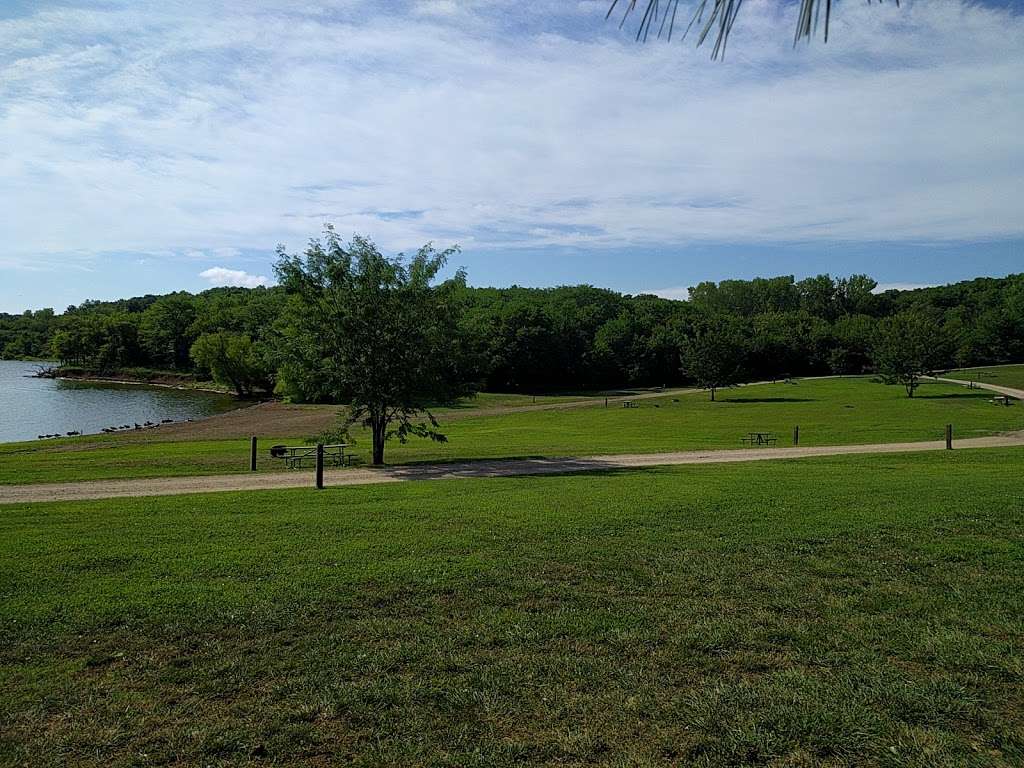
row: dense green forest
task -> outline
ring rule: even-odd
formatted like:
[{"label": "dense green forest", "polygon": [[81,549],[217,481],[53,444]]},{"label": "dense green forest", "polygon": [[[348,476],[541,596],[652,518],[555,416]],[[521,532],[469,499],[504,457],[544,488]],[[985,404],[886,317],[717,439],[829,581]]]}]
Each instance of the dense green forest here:
[{"label": "dense green forest", "polygon": [[[727,328],[738,377],[754,380],[788,374],[858,373],[872,370],[872,347],[887,318],[910,312],[926,317],[934,329],[934,357],[941,367],[954,367],[1024,360],[1024,273],[1003,278],[983,278],[935,288],[874,294],[875,282],[862,274],[838,279],[825,275],[797,281],[791,276],[699,284],[691,290],[689,301],[673,301],[649,295],[628,295],[584,285],[553,288],[459,288],[457,318],[465,364],[484,390],[534,392],[681,384],[690,379],[686,365],[687,345],[707,337],[708,329]],[[281,288],[215,288],[195,295],[183,292],[108,302],[88,301],[57,315],[50,308],[18,315],[0,314],[0,351],[5,359],[42,358],[100,373],[138,367],[214,376],[244,393],[277,387],[279,393],[303,397],[278,376],[287,297]]]}]

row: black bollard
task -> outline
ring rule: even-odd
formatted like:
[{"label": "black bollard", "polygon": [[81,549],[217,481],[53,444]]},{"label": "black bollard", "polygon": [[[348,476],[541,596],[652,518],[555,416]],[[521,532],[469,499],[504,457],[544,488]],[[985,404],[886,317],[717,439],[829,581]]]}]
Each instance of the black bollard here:
[{"label": "black bollard", "polygon": [[324,453],[324,445],[318,442],[316,449],[316,489],[323,489]]},{"label": "black bollard", "polygon": [[947,424],[945,429],[946,450],[952,450],[952,432],[953,428],[951,424]]},{"label": "black bollard", "polygon": [[793,445],[798,447],[799,443],[799,431],[800,429],[798,425],[794,427],[793,434]]},{"label": "black bollard", "polygon": [[251,436],[250,453],[250,471],[256,472],[257,467],[257,436]]}]

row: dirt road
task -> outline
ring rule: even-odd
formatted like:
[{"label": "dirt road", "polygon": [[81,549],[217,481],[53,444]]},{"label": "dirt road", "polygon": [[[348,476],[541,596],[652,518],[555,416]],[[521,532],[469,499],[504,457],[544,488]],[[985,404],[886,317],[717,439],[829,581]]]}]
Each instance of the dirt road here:
[{"label": "dirt road", "polygon": [[[329,470],[325,472],[325,485],[329,487],[460,478],[479,478],[623,470],[656,466],[740,462],[854,454],[886,454],[945,450],[944,441],[929,442],[701,451],[560,458],[486,460],[469,462],[396,466],[377,469],[369,468]],[[94,481],[72,483],[0,486],[0,504],[200,493],[310,487],[314,484],[312,470],[294,472]],[[1024,432],[1004,435],[960,440],[955,442],[955,448],[1024,447]]]}]

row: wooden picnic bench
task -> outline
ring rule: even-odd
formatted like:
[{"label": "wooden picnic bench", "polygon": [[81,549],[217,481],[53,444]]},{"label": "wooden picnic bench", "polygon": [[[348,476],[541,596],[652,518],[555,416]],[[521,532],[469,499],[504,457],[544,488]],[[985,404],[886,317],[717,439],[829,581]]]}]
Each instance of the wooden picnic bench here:
[{"label": "wooden picnic bench", "polygon": [[[270,447],[270,454],[272,458],[283,460],[288,469],[298,469],[305,466],[305,462],[309,462],[309,466],[316,466],[317,447],[313,445],[292,446],[277,445]],[[324,451],[324,464],[331,466],[350,466],[352,461],[351,453],[346,454],[345,450],[350,444],[323,445]]]},{"label": "wooden picnic bench", "polygon": [[992,398],[990,401],[994,404],[1008,406],[1012,404],[1011,402],[1012,398],[1007,395],[1000,395]]},{"label": "wooden picnic bench", "polygon": [[744,444],[748,444],[752,447],[757,446],[772,446],[776,444],[778,439],[772,432],[750,432],[746,437],[740,438]]},{"label": "wooden picnic bench", "polygon": [[636,408],[637,406],[636,402],[632,400],[622,400],[622,408]]}]

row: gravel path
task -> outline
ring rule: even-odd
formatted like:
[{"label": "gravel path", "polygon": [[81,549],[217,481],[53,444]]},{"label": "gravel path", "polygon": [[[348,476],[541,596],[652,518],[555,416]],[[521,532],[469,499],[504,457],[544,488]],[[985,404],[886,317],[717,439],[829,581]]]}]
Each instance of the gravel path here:
[{"label": "gravel path", "polygon": [[[882,454],[945,450],[945,441],[880,444],[749,449],[537,459],[508,459],[439,464],[406,465],[376,469],[364,468],[327,470],[324,484],[331,487],[427,480],[557,474],[580,472],[609,471],[656,466],[740,462],[854,454]],[[310,487],[314,483],[312,470],[296,472],[91,481],[72,483],[0,486],[0,504],[11,503],[170,495],[194,493]],[[1024,447],[1024,432],[1003,435],[954,441],[955,448]]]}]

